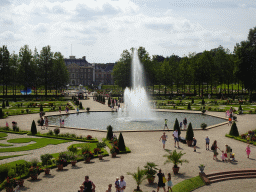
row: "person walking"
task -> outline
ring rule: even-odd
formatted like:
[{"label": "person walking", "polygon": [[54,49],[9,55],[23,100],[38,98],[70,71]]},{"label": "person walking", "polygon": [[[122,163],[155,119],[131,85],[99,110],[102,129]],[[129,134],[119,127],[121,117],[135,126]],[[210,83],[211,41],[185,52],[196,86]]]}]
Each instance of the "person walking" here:
[{"label": "person walking", "polygon": [[205,139],[206,143],[206,150],[209,150],[209,146],[210,140],[208,136],[207,135]]},{"label": "person walking", "polygon": [[213,158],[213,160],[218,160],[217,156],[218,154],[217,149],[218,149],[217,145],[217,141],[215,140],[211,148],[212,149],[214,153]]},{"label": "person walking", "polygon": [[179,138],[178,131],[176,128],[175,131],[174,130],[173,135],[175,143],[175,149],[176,147],[176,141],[179,149],[180,148],[179,145]]},{"label": "person walking", "polygon": [[196,152],[196,147],[197,139],[196,141],[195,137],[193,137],[193,142],[194,152]]},{"label": "person walking", "polygon": [[165,135],[165,131],[161,137],[160,136],[159,142],[162,138],[163,148],[164,150],[165,148],[165,144],[167,140],[167,135]]},{"label": "person walking", "polygon": [[48,128],[48,122],[49,122],[47,117],[45,117],[45,126],[47,130]]},{"label": "person walking", "polygon": [[163,179],[164,175],[161,171],[161,169],[159,169],[159,173],[157,174],[158,178],[158,183],[157,192],[159,192],[159,188],[162,187],[163,187],[164,191],[165,192],[166,192],[165,185],[165,183],[163,183]]},{"label": "person walking", "polygon": [[232,151],[233,150],[229,147],[231,146],[229,146],[226,144],[225,143],[226,150],[228,161],[229,163],[230,161],[230,155]]},{"label": "person walking", "polygon": [[180,130],[182,130],[182,120],[180,123]]},{"label": "person walking", "polygon": [[250,152],[251,152],[250,147],[251,146],[247,145],[246,150],[245,150],[247,154],[247,158],[249,158]]},{"label": "person walking", "polygon": [[186,117],[183,121],[184,129],[186,129],[187,121]]},{"label": "person walking", "polygon": [[169,120],[165,119],[165,124],[164,129],[165,131],[165,128],[169,130],[167,125],[167,121]]},{"label": "person walking", "polygon": [[83,183],[84,188],[84,192],[95,192],[95,188],[96,188],[95,184],[91,181],[89,180],[89,176],[85,176],[85,181]]},{"label": "person walking", "polygon": [[44,120],[41,116],[40,125],[42,130],[44,125]]},{"label": "person walking", "polygon": [[123,174],[120,178],[119,182],[120,188],[119,192],[124,192],[124,191],[126,187],[126,182],[124,181],[124,177]]},{"label": "person walking", "polygon": [[168,186],[167,190],[168,192],[171,191],[172,192],[172,188],[173,184],[171,180],[171,175],[172,174],[168,173],[168,177],[167,182],[168,180]]},{"label": "person walking", "polygon": [[117,177],[115,183],[116,192],[119,192],[120,187],[119,178],[120,177]]}]

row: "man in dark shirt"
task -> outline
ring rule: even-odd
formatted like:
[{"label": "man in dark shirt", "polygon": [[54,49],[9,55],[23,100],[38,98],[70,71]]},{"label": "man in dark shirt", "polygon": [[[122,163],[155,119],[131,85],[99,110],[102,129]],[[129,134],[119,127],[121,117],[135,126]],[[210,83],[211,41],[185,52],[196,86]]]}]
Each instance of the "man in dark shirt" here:
[{"label": "man in dark shirt", "polygon": [[83,183],[84,188],[84,192],[95,192],[95,186],[93,182],[89,180],[89,176],[85,176],[85,181]]}]

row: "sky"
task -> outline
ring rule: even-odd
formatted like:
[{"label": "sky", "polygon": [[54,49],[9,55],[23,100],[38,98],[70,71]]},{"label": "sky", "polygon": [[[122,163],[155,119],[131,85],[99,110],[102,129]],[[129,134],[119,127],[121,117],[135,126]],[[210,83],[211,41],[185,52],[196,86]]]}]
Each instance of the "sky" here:
[{"label": "sky", "polygon": [[109,63],[118,61],[122,53],[125,49],[144,47],[150,56],[155,55],[170,56],[174,54],[182,57],[194,52],[198,53],[215,48],[221,45],[232,52],[236,43],[246,40],[250,29],[256,27],[256,1],[248,0],[0,0],[0,46],[6,45],[10,53],[18,53],[21,47],[27,44],[33,52],[36,47],[39,52],[45,46],[50,45],[53,52],[61,52],[67,59],[71,54],[71,44],[72,46],[72,54],[78,58],[86,55],[86,60],[90,63]]}]

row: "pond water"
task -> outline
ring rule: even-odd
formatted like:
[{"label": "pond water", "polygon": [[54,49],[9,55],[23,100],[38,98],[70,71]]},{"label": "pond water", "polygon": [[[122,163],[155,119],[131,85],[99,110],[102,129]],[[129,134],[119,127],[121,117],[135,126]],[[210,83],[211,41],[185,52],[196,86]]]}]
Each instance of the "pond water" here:
[{"label": "pond water", "polygon": [[88,113],[83,113],[71,114],[56,116],[48,116],[49,124],[54,125],[60,126],[59,125],[60,118],[65,120],[65,127],[72,127],[92,129],[101,130],[105,130],[108,125],[112,126],[114,131],[135,130],[163,130],[164,126],[165,119],[169,119],[167,124],[169,129],[173,129],[176,117],[180,123],[186,116],[188,124],[191,122],[193,128],[200,128],[201,123],[205,123],[209,126],[216,124],[222,123],[228,121],[223,119],[206,115],[189,113],[184,113],[162,112],[156,112],[156,119],[149,121],[130,121],[126,118],[118,116],[118,113],[114,112],[90,112]]}]

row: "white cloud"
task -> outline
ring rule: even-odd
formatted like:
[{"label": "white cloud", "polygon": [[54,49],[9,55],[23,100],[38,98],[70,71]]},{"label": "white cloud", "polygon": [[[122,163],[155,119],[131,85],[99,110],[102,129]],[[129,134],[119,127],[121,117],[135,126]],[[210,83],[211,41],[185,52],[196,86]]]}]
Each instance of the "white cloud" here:
[{"label": "white cloud", "polygon": [[9,42],[20,41],[22,37],[20,36],[22,35],[16,34],[15,34],[11,31],[6,31],[0,34],[0,41],[3,42]]}]

